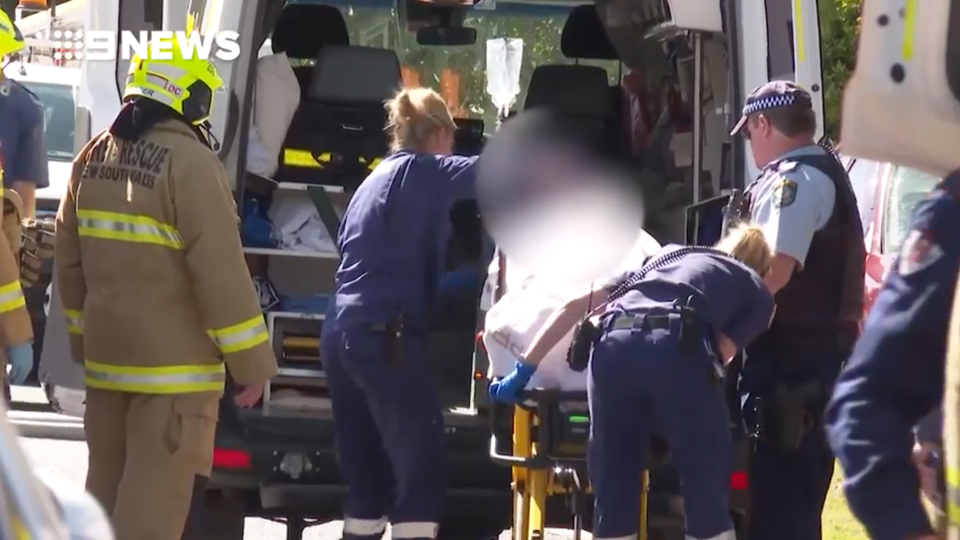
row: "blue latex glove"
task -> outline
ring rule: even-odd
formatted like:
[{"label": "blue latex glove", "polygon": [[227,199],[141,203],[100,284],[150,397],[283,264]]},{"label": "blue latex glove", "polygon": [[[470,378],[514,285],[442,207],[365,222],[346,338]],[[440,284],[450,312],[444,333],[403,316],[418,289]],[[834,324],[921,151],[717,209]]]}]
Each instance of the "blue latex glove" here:
[{"label": "blue latex glove", "polygon": [[33,368],[34,356],[32,343],[27,343],[22,345],[6,349],[7,360],[11,368],[8,377],[9,384],[20,385],[26,380]]},{"label": "blue latex glove", "polygon": [[488,394],[491,401],[507,403],[515,403],[519,401],[519,396],[529,382],[536,370],[536,366],[525,364],[518,361],[513,372],[506,376],[491,383],[488,388]]}]

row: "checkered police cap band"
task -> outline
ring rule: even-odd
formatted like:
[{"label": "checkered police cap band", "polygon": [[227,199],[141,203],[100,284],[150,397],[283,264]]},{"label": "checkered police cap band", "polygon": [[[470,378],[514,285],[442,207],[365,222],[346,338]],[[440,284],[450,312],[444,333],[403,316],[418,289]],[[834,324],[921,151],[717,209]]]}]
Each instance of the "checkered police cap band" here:
[{"label": "checkered police cap band", "polygon": [[766,110],[793,105],[798,101],[796,95],[775,95],[760,98],[747,104],[742,111],[742,115],[746,116]]}]

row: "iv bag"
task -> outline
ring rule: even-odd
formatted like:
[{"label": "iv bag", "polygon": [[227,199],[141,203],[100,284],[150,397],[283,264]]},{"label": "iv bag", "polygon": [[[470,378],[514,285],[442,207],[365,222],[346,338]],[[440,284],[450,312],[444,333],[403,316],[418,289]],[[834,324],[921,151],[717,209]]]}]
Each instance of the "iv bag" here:
[{"label": "iv bag", "polygon": [[498,111],[506,112],[513,103],[520,92],[520,72],[522,63],[523,45],[523,40],[518,38],[497,38],[486,41],[486,74],[487,84],[486,91]]}]

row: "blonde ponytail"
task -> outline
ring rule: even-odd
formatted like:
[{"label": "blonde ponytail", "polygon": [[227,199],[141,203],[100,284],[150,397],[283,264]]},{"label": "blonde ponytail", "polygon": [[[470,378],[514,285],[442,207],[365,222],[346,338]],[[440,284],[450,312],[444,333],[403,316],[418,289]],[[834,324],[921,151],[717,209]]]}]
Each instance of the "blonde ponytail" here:
[{"label": "blonde ponytail", "polygon": [[740,224],[731,231],[715,245],[715,249],[725,252],[753,269],[762,276],[769,270],[773,262],[774,252],[766,238],[761,227],[754,224]]},{"label": "blonde ponytail", "polygon": [[387,131],[389,132],[391,141],[391,151],[409,150],[416,151],[422,150],[432,136],[439,130],[456,131],[456,125],[446,103],[438,93],[428,88],[408,88],[400,91],[396,96],[385,103],[388,119]]}]

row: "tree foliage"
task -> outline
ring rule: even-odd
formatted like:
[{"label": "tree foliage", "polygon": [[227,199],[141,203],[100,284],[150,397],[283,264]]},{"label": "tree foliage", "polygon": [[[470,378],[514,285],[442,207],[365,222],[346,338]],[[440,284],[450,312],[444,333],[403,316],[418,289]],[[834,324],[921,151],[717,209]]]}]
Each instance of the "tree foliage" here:
[{"label": "tree foliage", "polygon": [[820,22],[821,50],[825,108],[825,132],[835,140],[839,140],[839,125],[841,113],[843,90],[855,64],[857,30],[860,19],[860,0],[818,0]]}]

